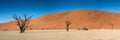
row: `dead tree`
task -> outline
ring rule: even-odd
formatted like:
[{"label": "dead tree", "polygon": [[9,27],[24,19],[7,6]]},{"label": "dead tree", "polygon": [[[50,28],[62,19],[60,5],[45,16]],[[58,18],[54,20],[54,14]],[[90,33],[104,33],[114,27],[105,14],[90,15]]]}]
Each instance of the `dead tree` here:
[{"label": "dead tree", "polygon": [[71,25],[71,21],[67,18],[66,22],[65,20],[66,26],[66,31],[69,31],[69,26]]},{"label": "dead tree", "polygon": [[23,17],[15,15],[15,16],[12,17],[16,20],[15,21],[17,24],[20,30],[20,33],[24,33],[27,28],[28,28],[30,20],[32,16],[28,17],[26,16],[28,15],[24,15]]}]

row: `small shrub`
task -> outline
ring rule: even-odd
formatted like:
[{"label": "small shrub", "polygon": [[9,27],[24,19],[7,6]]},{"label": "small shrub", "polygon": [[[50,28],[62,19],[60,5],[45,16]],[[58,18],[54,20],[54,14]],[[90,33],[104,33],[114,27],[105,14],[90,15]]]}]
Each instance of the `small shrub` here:
[{"label": "small shrub", "polygon": [[88,28],[84,27],[83,26],[82,30],[88,30]]},{"label": "small shrub", "polygon": [[5,31],[9,31],[6,29],[2,30]]},{"label": "small shrub", "polygon": [[41,30],[44,30],[44,28],[41,28]]},{"label": "small shrub", "polygon": [[32,30],[32,28],[29,29]]},{"label": "small shrub", "polygon": [[77,30],[81,30],[79,27]]}]

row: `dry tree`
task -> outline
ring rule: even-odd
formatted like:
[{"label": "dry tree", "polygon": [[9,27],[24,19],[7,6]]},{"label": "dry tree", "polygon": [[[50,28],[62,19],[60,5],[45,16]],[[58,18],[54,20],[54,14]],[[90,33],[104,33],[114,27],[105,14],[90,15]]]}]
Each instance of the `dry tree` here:
[{"label": "dry tree", "polygon": [[27,28],[28,28],[30,21],[30,20],[32,16],[27,17],[26,13],[25,15],[24,13],[23,17],[15,15],[15,16],[12,17],[16,20],[15,21],[17,24],[20,30],[20,33],[24,33]]},{"label": "dry tree", "polygon": [[66,26],[66,31],[69,31],[69,26],[71,25],[71,21],[67,18],[66,22],[65,20]]},{"label": "dry tree", "polygon": [[69,19],[68,14],[71,12],[69,11],[67,12],[65,12],[65,14],[67,17],[65,21],[66,29],[67,33],[69,30],[69,26],[72,24],[70,18]]}]

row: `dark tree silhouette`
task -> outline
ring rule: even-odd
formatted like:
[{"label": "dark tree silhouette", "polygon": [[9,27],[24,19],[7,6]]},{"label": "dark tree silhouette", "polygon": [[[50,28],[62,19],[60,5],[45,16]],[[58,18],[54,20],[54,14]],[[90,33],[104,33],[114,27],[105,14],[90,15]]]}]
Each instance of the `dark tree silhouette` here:
[{"label": "dark tree silhouette", "polygon": [[66,22],[65,20],[66,26],[66,31],[69,31],[69,26],[71,25],[71,21],[67,18]]},{"label": "dark tree silhouette", "polygon": [[26,16],[25,13],[23,17],[15,15],[15,16],[12,17],[16,20],[15,21],[17,24],[20,30],[20,33],[24,33],[26,29],[27,27],[28,29],[29,23],[29,22],[32,16],[28,17],[27,18],[27,14]]}]

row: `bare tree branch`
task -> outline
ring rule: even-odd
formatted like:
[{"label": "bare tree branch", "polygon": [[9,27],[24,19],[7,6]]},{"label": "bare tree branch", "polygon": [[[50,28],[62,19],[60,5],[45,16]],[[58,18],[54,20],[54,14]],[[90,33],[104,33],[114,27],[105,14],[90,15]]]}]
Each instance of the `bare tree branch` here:
[{"label": "bare tree branch", "polygon": [[31,16],[27,18],[27,14],[26,16],[25,13],[22,19],[21,16],[18,16],[16,15],[12,17],[16,20],[17,25],[19,26],[20,32],[21,33],[23,33],[26,29],[27,27],[28,29],[29,23],[29,22],[32,16]]}]

